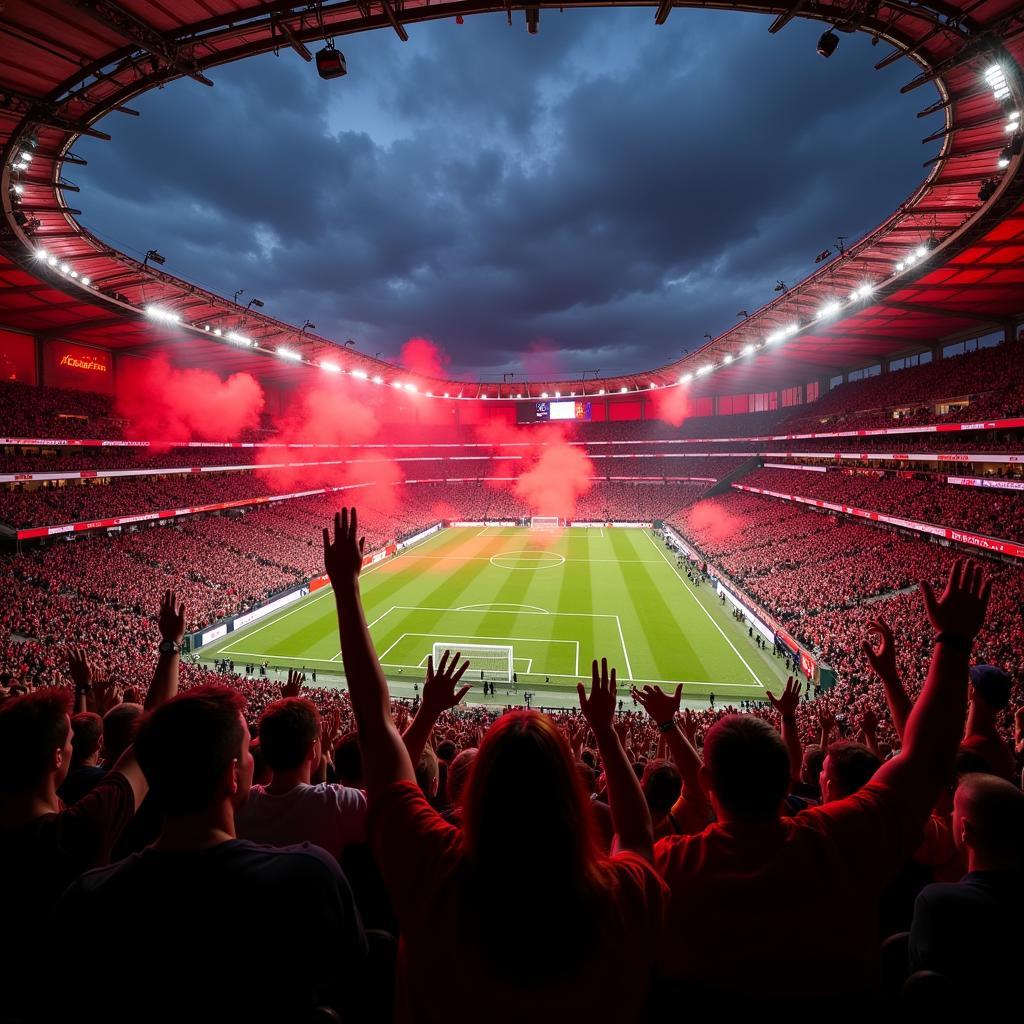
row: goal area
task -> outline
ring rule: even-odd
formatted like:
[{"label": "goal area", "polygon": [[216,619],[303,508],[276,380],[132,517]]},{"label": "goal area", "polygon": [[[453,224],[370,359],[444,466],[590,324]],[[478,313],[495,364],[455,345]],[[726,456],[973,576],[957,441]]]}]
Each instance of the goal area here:
[{"label": "goal area", "polygon": [[463,680],[470,683],[480,681],[511,683],[513,674],[513,646],[467,644],[448,641],[443,643],[434,643],[432,649],[433,662],[436,668],[446,651],[450,650],[453,655],[458,651],[464,659],[471,663]]},{"label": "goal area", "polygon": [[544,529],[559,529],[561,524],[558,516],[532,516],[530,522],[531,528]]}]

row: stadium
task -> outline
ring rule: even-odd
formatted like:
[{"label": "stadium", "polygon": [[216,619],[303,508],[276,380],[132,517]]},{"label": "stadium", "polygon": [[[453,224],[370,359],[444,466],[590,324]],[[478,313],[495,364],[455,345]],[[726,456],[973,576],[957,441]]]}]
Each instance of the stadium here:
[{"label": "stadium", "polygon": [[[339,1021],[661,1019],[681,1006],[807,1009],[852,996],[877,1013],[1002,1006],[1021,958],[1024,805],[1024,11],[1016,0],[826,0],[528,5],[449,0],[284,3],[241,0],[14,0],[0,6],[0,558],[5,594],[0,637],[0,866],[17,942],[0,973],[0,1023],[78,1018]],[[731,135],[736,167],[672,165],[689,141],[658,127],[651,150],[615,75],[646,76],[639,39],[681,29],[690,11],[733,20],[736,54],[810,30],[815,67],[752,90],[822,103],[806,136],[783,139],[785,114],[733,128],[707,72],[708,122],[693,112],[694,146]],[[803,264],[765,262],[803,234],[811,197],[858,224]],[[828,75],[847,51],[886,78],[860,107]],[[158,976],[105,975],[98,958],[128,932]],[[74,967],[49,962],[53,927],[91,947]],[[622,103],[621,142],[584,127],[589,111]],[[886,151],[892,135],[925,137],[924,170]],[[334,184],[317,133],[340,142],[352,175]],[[252,966],[300,933],[293,971]],[[247,223],[253,251],[232,253],[222,237],[233,216]],[[304,111],[314,86],[362,103]],[[596,44],[602,20],[623,15],[631,31]],[[480,74],[446,83],[446,54]],[[793,189],[771,210],[750,212],[773,189]],[[491,108],[531,77],[544,87]],[[574,73],[587,105],[561,94]],[[569,50],[570,23],[594,48]],[[585,173],[557,162],[574,145]],[[261,930],[237,930],[260,907]]]}]

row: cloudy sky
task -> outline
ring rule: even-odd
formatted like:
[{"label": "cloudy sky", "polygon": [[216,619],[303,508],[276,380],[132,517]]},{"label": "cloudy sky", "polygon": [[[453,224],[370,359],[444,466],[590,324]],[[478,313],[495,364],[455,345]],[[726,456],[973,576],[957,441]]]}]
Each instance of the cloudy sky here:
[{"label": "cloudy sky", "polygon": [[166,269],[230,297],[237,288],[266,302],[265,312],[294,323],[314,320],[321,335],[394,359],[409,336],[428,336],[450,355],[452,371],[490,378],[507,370],[612,372],[642,369],[671,360],[769,300],[777,277],[793,283],[813,268],[813,256],[841,235],[856,238],[894,209],[924,177],[922,162],[935,151],[919,144],[938,124],[913,116],[933,98],[924,88],[902,98],[897,89],[914,74],[907,61],[880,73],[871,68],[888,47],[846,35],[830,61],[814,53],[821,24],[795,21],[777,36],[767,35],[768,19],[750,15],[676,10],[661,28],[645,10],[542,11],[540,34],[530,37],[519,13],[509,29],[502,14],[410,26],[408,44],[386,30],[337,40],[350,67],[347,78],[326,83],[291,51],[213,70],[214,90],[186,80],[137,100],[140,120],[112,114],[104,124],[114,142],[77,144],[91,165],[76,170],[85,225],[133,255],[155,246],[167,257]]}]

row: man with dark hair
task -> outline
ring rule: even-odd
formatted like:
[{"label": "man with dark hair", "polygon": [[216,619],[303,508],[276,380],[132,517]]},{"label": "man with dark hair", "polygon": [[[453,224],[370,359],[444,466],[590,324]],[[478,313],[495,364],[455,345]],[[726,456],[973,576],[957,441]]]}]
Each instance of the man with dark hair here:
[{"label": "man with dark hair", "polygon": [[49,933],[48,916],[62,891],[85,870],[108,863],[114,843],[146,793],[146,782],[130,748],[92,789],[72,806],[65,806],[57,792],[67,776],[72,759],[71,694],[63,689],[45,688],[6,700],[0,707],[0,896],[5,932],[13,938],[0,962],[0,985],[6,1009],[14,1015],[27,1014],[35,1002],[41,973],[49,967],[44,954]]},{"label": "man with dark hair", "polygon": [[366,799],[362,790],[326,783],[325,778],[334,737],[332,723],[322,721],[314,703],[302,697],[287,697],[270,704],[262,714],[259,723],[260,750],[272,773],[268,786],[254,785],[246,802],[236,813],[237,834],[240,838],[276,846],[308,842],[319,846],[339,858],[347,846],[365,840]]},{"label": "man with dark hair", "polygon": [[103,719],[95,712],[81,712],[71,717],[72,743],[72,756],[70,769],[66,778],[58,790],[58,796],[67,804],[73,804],[93,788],[103,777],[106,771],[100,762],[103,733]]},{"label": "man with dark hair", "polygon": [[916,900],[909,948],[911,968],[937,971],[947,977],[975,1005],[1006,996],[1024,957],[1021,922],[1024,917],[1024,794],[1012,784],[993,775],[969,774],[961,779],[954,798],[953,828],[955,845],[966,857],[968,872],[958,883],[926,885]]},{"label": "man with dark hair", "polygon": [[[67,890],[57,909],[57,919],[68,934],[88,935],[96,949],[116,949],[128,936],[152,963],[168,965],[185,958],[199,970],[157,990],[148,971],[122,971],[107,985],[98,984],[90,958],[68,957],[56,998],[60,1013],[112,1022],[191,1019],[263,1021],[306,1020],[315,1005],[343,1006],[355,999],[355,984],[366,950],[366,940],[345,878],[333,857],[311,844],[273,849],[235,838],[234,813],[249,795],[253,764],[249,749],[250,735],[242,713],[246,699],[232,688],[212,684],[191,689],[146,717],[134,743],[145,775],[164,812],[164,825],[155,844],[115,865],[86,873]],[[245,930],[253,924],[267,942],[302,942],[302,960],[281,969],[259,969],[254,963],[254,947]],[[215,972],[219,982],[211,985],[208,972]]]},{"label": "man with dark hair", "polygon": [[823,803],[845,798],[856,792],[873,777],[882,764],[881,759],[865,745],[851,741],[839,741],[829,746],[821,768],[820,785]]},{"label": "man with dark hair", "polygon": [[[954,564],[944,593],[938,598],[927,583],[921,583],[926,611],[936,633],[929,675],[907,722],[902,752],[880,767],[869,782],[852,795],[786,818],[779,809],[790,782],[792,763],[785,742],[767,723],[751,717],[727,716],[707,731],[700,775],[718,820],[698,835],[665,837],[655,847],[655,863],[670,889],[664,969],[684,989],[691,1010],[711,1004],[725,991],[735,1003],[856,996],[874,988],[878,972],[878,903],[884,885],[914,853],[939,794],[950,776],[966,714],[969,653],[984,620],[990,587],[980,566],[961,559]],[[673,713],[658,721],[679,770],[692,756]],[[736,972],[735,963],[757,962],[756,972]],[[814,942],[807,943],[807,922],[816,922]],[[793,970],[794,950],[799,950],[800,971]]]}]

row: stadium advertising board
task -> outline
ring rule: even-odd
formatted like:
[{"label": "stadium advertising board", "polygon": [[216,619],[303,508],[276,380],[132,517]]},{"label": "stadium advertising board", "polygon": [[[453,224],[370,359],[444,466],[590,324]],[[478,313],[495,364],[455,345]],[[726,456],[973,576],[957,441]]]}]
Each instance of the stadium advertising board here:
[{"label": "stadium advertising board", "polygon": [[717,594],[725,596],[728,601],[743,614],[746,619],[762,634],[768,642],[774,645],[775,641],[776,631],[761,619],[754,611],[749,602],[733,591],[720,579],[713,577]]},{"label": "stadium advertising board", "polygon": [[226,623],[222,623],[214,628],[203,632],[200,636],[198,646],[205,646],[227,635],[228,631],[228,627]]},{"label": "stadium advertising board", "polygon": [[519,402],[516,407],[517,423],[531,423],[555,421],[590,421],[592,417],[592,405],[590,401],[572,400],[547,400],[535,402]]},{"label": "stadium advertising board", "polygon": [[289,604],[293,603],[310,592],[308,586],[303,586],[268,602],[260,607],[252,611],[236,617],[231,624],[232,631],[242,628]]},{"label": "stadium advertising board", "polygon": [[441,524],[437,523],[431,527],[419,533],[396,544],[396,550],[401,551],[417,543],[438,532],[441,528]]}]

